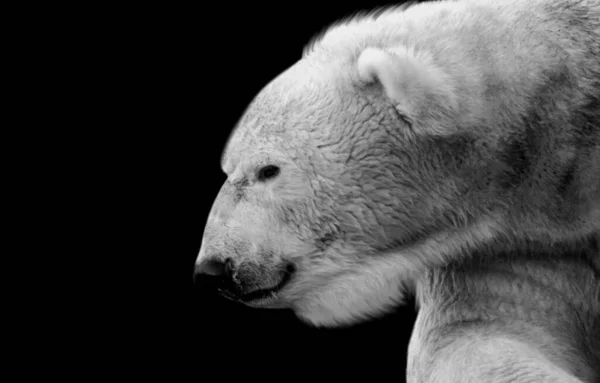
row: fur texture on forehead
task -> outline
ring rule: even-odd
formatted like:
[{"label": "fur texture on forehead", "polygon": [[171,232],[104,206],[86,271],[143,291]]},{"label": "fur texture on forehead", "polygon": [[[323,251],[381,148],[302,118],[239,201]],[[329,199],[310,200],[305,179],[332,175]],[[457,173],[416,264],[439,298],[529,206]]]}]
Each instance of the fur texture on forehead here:
[{"label": "fur texture on forehead", "polygon": [[[316,133],[323,125],[322,121],[330,118],[335,113],[336,101],[333,84],[328,79],[322,68],[318,68],[310,62],[304,62],[303,65],[294,66],[283,73],[263,89],[251,103],[233,132],[223,154],[223,159],[233,157],[247,149],[257,149],[265,152],[272,151],[283,151],[288,152],[310,150],[310,137]],[[321,106],[325,102],[330,108]]]}]

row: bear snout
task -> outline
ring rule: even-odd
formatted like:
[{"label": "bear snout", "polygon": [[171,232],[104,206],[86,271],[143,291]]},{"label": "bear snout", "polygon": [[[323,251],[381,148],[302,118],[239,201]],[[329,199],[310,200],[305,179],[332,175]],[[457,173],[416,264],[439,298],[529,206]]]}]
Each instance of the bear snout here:
[{"label": "bear snout", "polygon": [[234,271],[233,267],[233,263],[230,258],[224,260],[214,259],[207,259],[197,264],[194,270],[194,282],[196,285],[210,293],[215,292],[219,292],[223,290],[229,290],[234,283],[233,280]]},{"label": "bear snout", "polygon": [[258,267],[255,265],[245,265],[243,264],[235,266],[233,261],[229,258],[224,260],[212,259],[206,259],[196,265],[194,272],[194,283],[202,290],[208,293],[212,293],[219,294],[227,298],[247,303],[258,301],[273,297],[280,290],[289,282],[295,270],[294,266],[290,264],[283,266],[273,268],[267,267]]}]

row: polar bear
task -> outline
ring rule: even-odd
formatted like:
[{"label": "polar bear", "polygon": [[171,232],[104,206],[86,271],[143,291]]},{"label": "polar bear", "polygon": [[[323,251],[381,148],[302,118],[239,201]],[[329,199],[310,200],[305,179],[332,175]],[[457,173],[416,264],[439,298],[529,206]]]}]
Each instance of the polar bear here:
[{"label": "polar bear", "polygon": [[197,278],[225,296],[257,308],[291,308],[302,320],[316,326],[345,326],[380,315],[402,303],[407,294],[415,294],[420,310],[409,348],[408,379],[415,382],[593,381],[600,378],[600,260],[598,245],[600,229],[600,1],[594,0],[462,0],[415,4],[360,15],[335,25],[307,46],[301,59],[266,86],[254,99],[232,133],[222,156],[222,170],[228,175],[209,214],[196,267]]}]

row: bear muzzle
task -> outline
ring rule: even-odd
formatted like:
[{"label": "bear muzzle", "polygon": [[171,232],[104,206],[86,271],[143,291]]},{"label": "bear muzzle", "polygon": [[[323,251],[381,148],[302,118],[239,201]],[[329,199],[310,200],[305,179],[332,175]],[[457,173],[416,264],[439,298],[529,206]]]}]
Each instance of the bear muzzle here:
[{"label": "bear muzzle", "polygon": [[204,291],[211,293],[217,293],[229,299],[249,304],[274,298],[281,289],[290,282],[295,270],[294,265],[290,263],[272,270],[266,268],[254,267],[235,266],[233,261],[229,258],[223,260],[208,258],[196,265],[194,272],[194,283]]}]

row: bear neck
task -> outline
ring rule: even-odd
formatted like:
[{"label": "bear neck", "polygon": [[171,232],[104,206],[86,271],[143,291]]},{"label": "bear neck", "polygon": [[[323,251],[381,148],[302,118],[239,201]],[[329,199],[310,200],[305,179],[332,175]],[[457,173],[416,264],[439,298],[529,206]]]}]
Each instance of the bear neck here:
[{"label": "bear neck", "polygon": [[587,250],[580,250],[576,253],[566,248],[562,251],[548,250],[498,251],[494,254],[476,253],[469,259],[428,270],[417,282],[417,300],[420,310],[411,343],[421,345],[429,344],[443,335],[445,339],[451,339],[454,332],[457,336],[470,332],[486,336],[516,339],[535,346],[544,351],[547,358],[582,377],[593,375],[592,366],[600,366],[600,339],[596,337],[600,329],[600,273],[592,261],[599,251],[595,244]]}]

